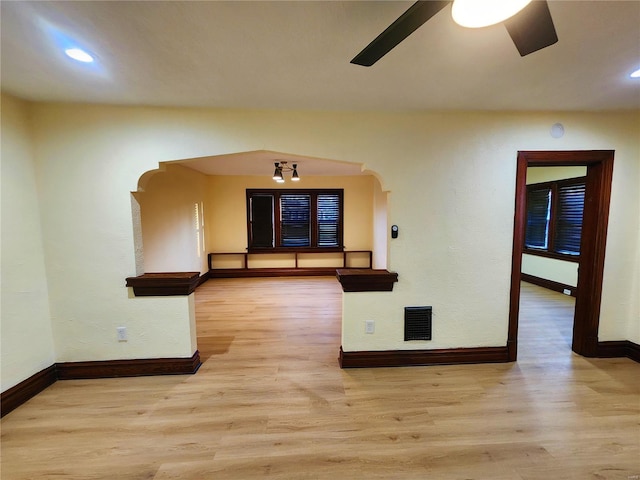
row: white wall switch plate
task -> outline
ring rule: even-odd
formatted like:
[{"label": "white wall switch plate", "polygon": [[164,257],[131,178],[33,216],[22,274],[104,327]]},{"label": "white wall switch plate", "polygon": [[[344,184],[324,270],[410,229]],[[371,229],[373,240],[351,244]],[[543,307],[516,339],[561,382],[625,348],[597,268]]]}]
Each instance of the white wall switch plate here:
[{"label": "white wall switch plate", "polygon": [[127,336],[127,332],[126,327],[117,327],[117,337],[118,341],[126,341],[128,340]]},{"label": "white wall switch plate", "polygon": [[373,320],[366,320],[365,323],[365,333],[369,334],[373,334],[375,331],[375,321]]}]

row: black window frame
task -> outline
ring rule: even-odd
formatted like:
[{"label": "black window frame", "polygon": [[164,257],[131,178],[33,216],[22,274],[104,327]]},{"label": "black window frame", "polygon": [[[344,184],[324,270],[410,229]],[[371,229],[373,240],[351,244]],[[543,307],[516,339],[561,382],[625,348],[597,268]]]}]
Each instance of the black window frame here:
[{"label": "black window frame", "polygon": [[[344,251],[343,227],[344,223],[344,189],[307,189],[297,188],[295,189],[246,189],[247,233],[247,249],[248,253],[271,252],[340,252]],[[281,236],[280,197],[287,194],[304,195],[310,195],[310,246],[296,247],[283,246]],[[253,246],[251,210],[251,200],[254,195],[269,195],[273,196],[272,210],[271,214],[273,234],[273,246]],[[339,203],[339,214],[337,230],[337,246],[318,246],[319,238],[319,224],[317,211],[318,201],[318,195],[337,195]]]},{"label": "black window frame", "polygon": [[[527,185],[527,203],[526,207],[527,221],[525,225],[525,236],[524,240],[523,253],[533,255],[563,260],[578,263],[580,260],[580,253],[575,254],[563,253],[556,252],[556,246],[559,228],[558,227],[559,222],[564,221],[563,217],[559,214],[560,204],[560,191],[562,187],[583,186],[586,194],[586,176]],[[527,232],[530,209],[529,201],[531,192],[546,190],[550,192],[550,216],[547,237],[547,244],[546,248],[533,247],[527,246]],[[582,214],[584,211],[584,201],[583,205]]]}]

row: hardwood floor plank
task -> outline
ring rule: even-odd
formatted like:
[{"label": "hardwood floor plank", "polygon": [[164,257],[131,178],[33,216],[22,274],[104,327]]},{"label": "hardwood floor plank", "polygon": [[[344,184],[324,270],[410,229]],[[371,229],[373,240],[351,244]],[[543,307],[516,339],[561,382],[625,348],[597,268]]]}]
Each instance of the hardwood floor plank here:
[{"label": "hardwood floor plank", "polygon": [[203,364],[196,375],[59,381],[2,419],[2,479],[19,480],[64,479],[301,480],[369,479],[506,480],[626,480],[640,474],[640,365],[626,358],[585,359],[570,352],[573,298],[523,283],[518,363],[340,370],[337,359],[340,345],[342,289],[334,278],[297,278],[211,279],[196,291],[198,346]]}]

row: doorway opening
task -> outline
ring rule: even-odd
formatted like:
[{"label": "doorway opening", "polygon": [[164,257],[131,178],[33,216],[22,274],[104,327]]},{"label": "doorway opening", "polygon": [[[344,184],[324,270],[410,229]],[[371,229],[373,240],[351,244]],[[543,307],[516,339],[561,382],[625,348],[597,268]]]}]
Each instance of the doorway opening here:
[{"label": "doorway opening", "polygon": [[529,166],[527,170],[527,225],[525,231],[525,243],[522,258],[519,324],[519,360],[528,359],[537,363],[547,358],[570,358],[573,329],[578,270],[586,172],[586,166],[561,167],[557,166],[549,167]]},{"label": "doorway opening", "polygon": [[526,182],[527,168],[534,166],[587,166],[583,220],[572,338],[572,351],[582,356],[593,357],[598,355],[598,333],[603,274],[614,152],[608,151],[524,151],[518,152],[517,165],[515,211],[512,262],[510,308],[507,346],[510,361],[517,360],[518,340],[518,326],[522,271],[522,256],[525,239],[526,211]]}]

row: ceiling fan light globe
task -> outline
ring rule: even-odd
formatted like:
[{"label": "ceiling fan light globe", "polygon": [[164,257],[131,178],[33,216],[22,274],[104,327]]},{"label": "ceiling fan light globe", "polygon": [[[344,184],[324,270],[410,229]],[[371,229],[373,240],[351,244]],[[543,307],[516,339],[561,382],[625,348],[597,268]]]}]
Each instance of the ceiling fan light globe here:
[{"label": "ceiling fan light globe", "polygon": [[481,28],[499,23],[513,16],[526,7],[532,0],[454,0],[452,7],[452,16],[455,22],[464,27],[471,28]]}]

